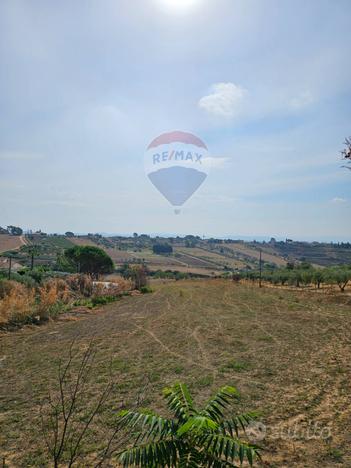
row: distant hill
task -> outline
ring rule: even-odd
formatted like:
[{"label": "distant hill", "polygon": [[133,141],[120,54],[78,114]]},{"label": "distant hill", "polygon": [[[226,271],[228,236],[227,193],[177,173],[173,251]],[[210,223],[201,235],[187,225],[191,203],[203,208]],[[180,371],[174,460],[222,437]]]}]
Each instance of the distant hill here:
[{"label": "distant hill", "polygon": [[274,249],[281,257],[288,259],[292,259],[296,261],[305,261],[316,265],[327,266],[338,264],[351,264],[351,244],[347,243],[333,244],[312,242],[314,243],[302,242],[280,242],[275,244]]},{"label": "distant hill", "polygon": [[[351,243],[341,243],[297,242],[292,240],[263,242],[226,239],[202,239],[198,236],[166,237],[133,234],[131,237],[119,236],[103,236],[99,234],[79,235],[81,236],[49,235],[40,232],[23,236],[0,235],[0,252],[18,249],[24,244],[40,245],[40,253],[35,263],[53,265],[57,259],[57,255],[73,245],[90,245],[102,247],[111,257],[117,266],[127,263],[144,263],[153,271],[160,270],[164,271],[168,270],[193,273],[208,276],[221,274],[225,271],[237,270],[256,269],[259,264],[260,250],[264,265],[270,265],[274,267],[283,267],[289,262],[295,263],[306,262],[322,267],[343,264],[351,264]],[[162,243],[172,246],[172,252],[167,254],[157,254],[153,252],[153,245]]]}]

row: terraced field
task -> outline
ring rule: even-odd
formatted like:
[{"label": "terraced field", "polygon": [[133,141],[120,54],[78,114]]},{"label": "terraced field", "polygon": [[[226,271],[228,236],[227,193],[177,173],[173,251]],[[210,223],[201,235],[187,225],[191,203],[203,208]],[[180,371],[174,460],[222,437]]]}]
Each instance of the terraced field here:
[{"label": "terraced field", "polygon": [[214,265],[222,268],[225,266],[236,269],[245,267],[245,263],[239,260],[233,259],[225,255],[218,252],[211,251],[204,248],[176,248],[175,251],[181,253],[191,259],[198,259],[204,263],[208,263],[210,268]]},{"label": "terraced field", "polygon": [[288,243],[286,244],[276,244],[275,249],[279,255],[289,256],[290,258],[294,258],[299,260],[303,259],[313,264],[324,266],[339,264],[351,264],[351,248],[343,248],[337,245],[310,243],[312,244],[304,243]]},{"label": "terraced field", "polygon": [[351,296],[340,294],[333,295],[255,287],[222,280],[194,280],[153,283],[153,294],[126,298],[97,311],[66,315],[60,320],[41,327],[29,327],[24,330],[0,335],[0,364],[1,368],[0,391],[0,454],[9,466],[47,466],[47,457],[40,424],[40,403],[51,390],[57,389],[57,371],[59,358],[66,359],[69,345],[75,338],[77,350],[84,350],[93,338],[97,354],[88,387],[89,401],[97,397],[107,381],[112,368],[117,387],[95,424],[84,445],[88,457],[81,460],[81,466],[92,466],[106,433],[112,430],[115,414],[121,408],[139,406],[164,411],[161,388],[179,380],[187,383],[200,403],[223,384],[235,384],[243,395],[238,408],[260,411],[266,433],[260,443],[265,449],[261,466],[278,467],[351,467],[351,401],[350,384],[351,362]]}]

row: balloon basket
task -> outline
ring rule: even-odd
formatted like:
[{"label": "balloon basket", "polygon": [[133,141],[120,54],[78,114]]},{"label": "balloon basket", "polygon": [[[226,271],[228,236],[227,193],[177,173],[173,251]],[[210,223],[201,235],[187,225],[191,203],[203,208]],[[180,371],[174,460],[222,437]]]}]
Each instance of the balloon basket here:
[{"label": "balloon basket", "polygon": [[178,215],[181,213],[181,209],[179,208],[175,208],[174,211],[175,214]]}]

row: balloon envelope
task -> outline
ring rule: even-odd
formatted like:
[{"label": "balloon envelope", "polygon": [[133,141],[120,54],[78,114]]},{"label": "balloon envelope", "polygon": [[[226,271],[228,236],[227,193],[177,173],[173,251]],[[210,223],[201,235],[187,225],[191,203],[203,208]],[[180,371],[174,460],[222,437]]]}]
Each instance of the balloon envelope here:
[{"label": "balloon envelope", "polygon": [[208,151],[206,146],[199,138],[192,134],[185,132],[176,131],[163,134],[153,140],[148,147],[145,156],[145,169],[149,179],[161,194],[174,206],[182,206],[200,186],[206,178],[208,173],[206,162],[208,155]]}]

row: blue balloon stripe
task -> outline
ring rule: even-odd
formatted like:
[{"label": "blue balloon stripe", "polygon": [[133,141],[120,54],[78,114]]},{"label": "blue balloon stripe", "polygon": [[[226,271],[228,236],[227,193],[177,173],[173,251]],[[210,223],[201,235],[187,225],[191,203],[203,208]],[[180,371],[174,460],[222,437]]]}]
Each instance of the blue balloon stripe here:
[{"label": "blue balloon stripe", "polygon": [[196,169],[179,166],[172,166],[174,167],[164,168],[148,174],[149,178],[153,184],[166,199],[174,206],[182,206],[200,186],[206,178],[207,174]]}]

